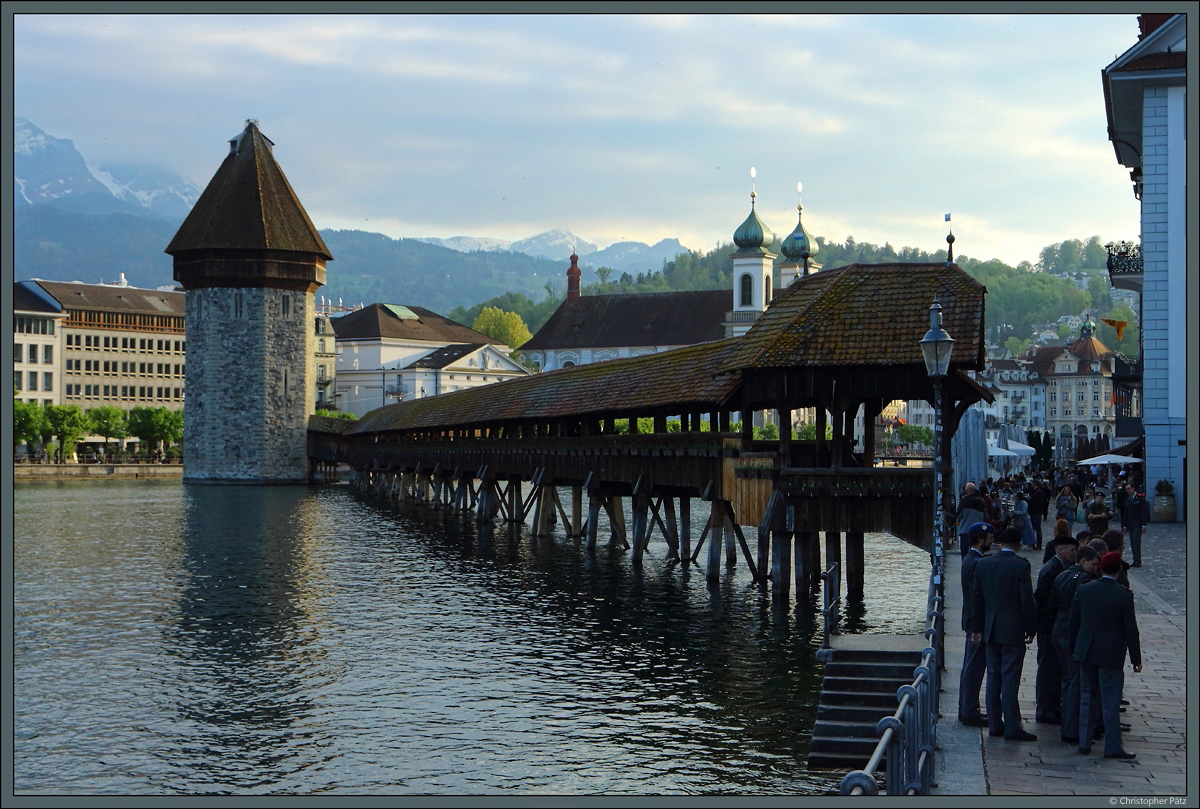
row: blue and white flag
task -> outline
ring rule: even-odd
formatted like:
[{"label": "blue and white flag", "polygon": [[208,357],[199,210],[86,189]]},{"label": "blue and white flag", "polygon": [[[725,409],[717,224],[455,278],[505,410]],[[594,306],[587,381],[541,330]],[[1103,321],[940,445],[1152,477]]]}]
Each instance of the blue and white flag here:
[{"label": "blue and white flag", "polygon": [[946,212],[945,217],[945,221],[950,223],[951,219],[951,214]]}]

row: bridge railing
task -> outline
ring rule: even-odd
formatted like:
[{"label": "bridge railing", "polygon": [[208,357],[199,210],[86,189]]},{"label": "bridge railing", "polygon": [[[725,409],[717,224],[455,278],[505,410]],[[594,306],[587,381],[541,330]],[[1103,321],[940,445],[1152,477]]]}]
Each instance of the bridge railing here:
[{"label": "bridge railing", "polygon": [[[823,638],[822,651],[831,649],[831,635],[837,634],[836,625],[841,603],[841,586],[840,565],[836,563],[831,563],[826,571],[821,574],[823,597]],[[818,652],[818,660],[823,659],[823,655]]]},{"label": "bridge railing", "polygon": [[913,684],[901,686],[897,693],[899,704],[896,713],[879,721],[877,728],[880,740],[865,768],[847,774],[841,782],[840,795],[878,795],[875,773],[886,756],[885,793],[889,795],[928,795],[932,786],[934,749],[935,751],[941,664],[938,637],[942,630],[943,604],[937,588],[936,568],[931,573],[927,597],[927,619],[925,636],[932,644],[923,650],[921,664],[915,669]]}]

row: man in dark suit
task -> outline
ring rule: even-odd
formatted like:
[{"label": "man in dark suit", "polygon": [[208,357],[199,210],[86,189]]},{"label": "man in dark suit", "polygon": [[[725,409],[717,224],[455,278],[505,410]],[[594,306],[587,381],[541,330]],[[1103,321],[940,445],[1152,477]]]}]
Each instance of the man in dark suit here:
[{"label": "man in dark suit", "polygon": [[1127,651],[1135,673],[1141,673],[1140,638],[1137,625],[1132,594],[1118,583],[1116,577],[1121,571],[1120,553],[1108,552],[1101,558],[1100,569],[1103,576],[1099,580],[1079,587],[1071,606],[1068,632],[1073,639],[1072,657],[1079,663],[1081,689],[1079,727],[1079,752],[1089,754],[1097,717],[1095,707],[1098,702],[1104,726],[1105,758],[1132,760],[1136,755],[1124,750],[1121,742],[1120,703],[1124,679],[1124,667]]},{"label": "man in dark suit", "polygon": [[989,734],[1017,741],[1034,741],[1037,737],[1023,729],[1018,700],[1018,693],[1026,648],[1036,634],[1038,613],[1032,587],[1030,563],[1016,553],[1022,543],[1022,530],[1011,528],[999,533],[1000,552],[977,561],[972,603],[972,638],[976,642],[985,644],[987,677],[986,699]]},{"label": "man in dark suit", "polygon": [[1072,657],[1069,633],[1069,618],[1071,605],[1078,587],[1082,584],[1092,581],[1099,576],[1099,561],[1101,556],[1098,551],[1086,545],[1078,549],[1075,565],[1070,567],[1056,578],[1050,597],[1049,608],[1056,615],[1052,634],[1061,672],[1060,738],[1065,742],[1078,745],[1079,707],[1080,690],[1078,665]]},{"label": "man in dark suit", "polygon": [[980,709],[979,695],[986,668],[984,646],[972,641],[971,634],[972,619],[971,612],[976,565],[990,550],[994,527],[988,522],[979,522],[968,527],[965,537],[969,544],[961,565],[962,607],[962,627],[966,634],[966,641],[960,678],[958,718],[965,725],[977,727],[987,727],[987,721]]},{"label": "man in dark suit", "polygon": [[1144,492],[1137,491],[1133,484],[1129,483],[1125,487],[1126,498],[1122,514],[1122,523],[1129,537],[1133,556],[1132,567],[1141,567],[1141,560],[1142,540],[1146,526],[1150,518],[1150,508]]},{"label": "man in dark suit", "polygon": [[1050,606],[1051,596],[1055,582],[1059,575],[1075,562],[1077,547],[1069,543],[1064,543],[1057,546],[1055,555],[1040,569],[1034,593],[1039,613],[1037,631],[1036,718],[1039,723],[1058,724],[1061,720],[1061,684],[1062,674],[1053,640],[1053,627],[1057,616]]}]

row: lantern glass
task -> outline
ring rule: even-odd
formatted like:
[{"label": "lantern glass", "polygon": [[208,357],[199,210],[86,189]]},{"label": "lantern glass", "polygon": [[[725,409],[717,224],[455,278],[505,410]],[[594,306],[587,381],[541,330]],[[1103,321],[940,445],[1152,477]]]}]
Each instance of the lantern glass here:
[{"label": "lantern glass", "polygon": [[919,344],[921,348],[928,375],[932,377],[943,377],[947,374],[954,341],[942,326],[942,309],[940,304],[936,299],[930,308],[930,328]]}]

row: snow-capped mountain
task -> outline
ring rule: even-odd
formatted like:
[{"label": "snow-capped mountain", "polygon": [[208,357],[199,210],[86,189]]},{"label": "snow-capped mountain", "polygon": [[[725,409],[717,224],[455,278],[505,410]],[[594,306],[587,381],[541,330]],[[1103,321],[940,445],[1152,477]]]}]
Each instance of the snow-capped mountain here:
[{"label": "snow-capped mountain", "polygon": [[156,167],[121,163],[90,166],[70,139],[52,137],[25,118],[16,118],[14,122],[14,201],[17,206],[45,205],[88,214],[120,212],[147,217],[182,221],[200,194],[200,189],[171,171]]},{"label": "snow-capped mountain", "polygon": [[605,266],[621,271],[643,272],[660,270],[664,260],[668,261],[688,250],[676,239],[664,239],[653,245],[632,241],[619,242],[602,249],[566,230],[555,229],[514,242],[494,238],[462,236],[445,239],[430,237],[421,237],[416,240],[463,252],[506,250],[558,261],[567,261],[573,248],[581,258],[580,265],[586,268]]},{"label": "snow-capped mountain", "polygon": [[554,260],[567,260],[574,249],[577,255],[582,256],[597,251],[597,246],[578,237],[568,231],[556,229],[514,242],[507,248],[511,251]]},{"label": "snow-capped mountain", "polygon": [[16,118],[14,122],[14,201],[18,206],[41,204],[69,200],[73,203],[82,199],[84,208],[91,207],[87,204],[93,197],[98,200],[96,204],[102,206],[111,195],[106,188],[93,177],[80,154],[69,139],[60,139],[48,135],[26,119]]},{"label": "snow-capped mountain", "polygon": [[160,167],[127,163],[106,163],[99,166],[89,166],[93,174],[116,198],[135,203],[164,218],[183,220],[201,194],[201,189],[173,172]]},{"label": "snow-capped mountain", "polygon": [[501,239],[485,237],[458,236],[444,239],[433,237],[422,237],[417,240],[462,252],[505,250],[509,249],[513,242]]}]

